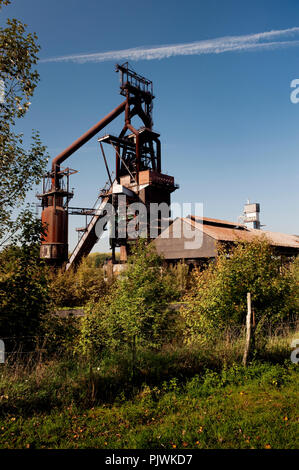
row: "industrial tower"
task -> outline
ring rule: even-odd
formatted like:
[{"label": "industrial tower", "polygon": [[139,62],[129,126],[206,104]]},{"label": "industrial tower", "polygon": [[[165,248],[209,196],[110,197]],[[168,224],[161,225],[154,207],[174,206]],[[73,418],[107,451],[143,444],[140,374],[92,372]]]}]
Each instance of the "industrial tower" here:
[{"label": "industrial tower", "polygon": [[[51,170],[44,177],[42,194],[37,195],[41,199],[42,211],[42,220],[46,228],[46,235],[41,243],[40,256],[55,266],[75,267],[84,256],[88,255],[99,238],[101,234],[96,228],[98,220],[107,215],[106,207],[108,202],[115,208],[115,215],[116,229],[114,237],[110,239],[113,263],[115,260],[115,249],[120,246],[120,262],[126,262],[131,244],[136,242],[136,239],[130,239],[127,232],[120,235],[117,229],[120,214],[123,209],[119,204],[121,194],[125,197],[125,205],[134,202],[142,202],[145,206],[148,214],[152,203],[160,204],[165,203],[170,207],[170,195],[178,187],[174,181],[174,177],[161,173],[161,144],[159,139],[160,135],[153,131],[152,113],[154,96],[152,82],[136,73],[126,64],[116,66],[116,71],[120,73],[120,94],[126,98],[121,104],[53,159]],[[73,194],[69,187],[69,176],[76,171],[68,168],[61,169],[61,165],[66,159],[98,133],[124,112],[124,124],[118,136],[106,135],[98,138],[109,180],[109,186],[100,192],[96,205],[92,208],[76,208],[68,206]],[[69,256],[68,249],[68,216],[73,214],[85,214],[88,221],[85,228],[81,229],[82,235],[73,251]],[[115,175],[113,179],[107,161],[103,144],[108,144],[113,147],[115,154]],[[132,119],[135,115],[139,117],[142,125],[137,130],[132,124]],[[150,222],[155,224],[158,235],[161,231],[161,214],[156,220]],[[146,238],[150,238],[149,217],[147,217]]]}]

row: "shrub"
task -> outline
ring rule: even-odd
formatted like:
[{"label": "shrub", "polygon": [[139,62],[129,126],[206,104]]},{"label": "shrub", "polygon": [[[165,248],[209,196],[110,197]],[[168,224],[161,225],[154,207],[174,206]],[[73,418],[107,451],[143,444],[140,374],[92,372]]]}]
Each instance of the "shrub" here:
[{"label": "shrub", "polygon": [[132,255],[128,261],[128,266],[125,272],[118,277],[104,301],[99,302],[90,306],[88,315],[83,319],[82,326],[81,344],[85,352],[90,348],[95,347],[98,351],[104,348],[111,350],[122,348],[129,348],[134,356],[137,347],[154,348],[160,347],[163,342],[170,338],[174,331],[176,314],[168,307],[170,294],[168,284],[163,275],[162,260],[153,247],[146,246],[145,240],[140,240],[134,249]]},{"label": "shrub", "polygon": [[185,338],[187,342],[197,342],[202,343],[209,340],[214,341],[221,332],[226,329],[244,325],[247,311],[247,292],[251,292],[252,306],[258,331],[263,331],[264,327],[270,323],[274,325],[289,318],[296,310],[294,298],[294,293],[297,288],[291,270],[287,267],[282,267],[280,259],[276,257],[267,240],[260,237],[251,242],[240,241],[229,254],[219,246],[219,255],[215,262],[211,262],[207,269],[203,271],[196,270],[193,275],[192,286],[184,299],[185,304],[181,309],[185,324]]},{"label": "shrub", "polygon": [[51,272],[49,285],[50,289],[50,296],[53,307],[73,307],[78,305],[78,301],[75,292],[74,288],[75,282],[75,274],[73,270],[64,271],[63,269],[58,269]]},{"label": "shrub", "polygon": [[47,270],[43,263],[39,260],[38,247],[34,246],[9,246],[0,253],[0,329],[2,339],[6,338],[5,343],[8,351],[16,347],[20,348],[32,348],[35,343],[43,316],[48,312],[48,287]]},{"label": "shrub", "polygon": [[47,354],[47,358],[52,357],[67,357],[73,354],[74,349],[79,333],[79,327],[80,319],[70,315],[62,318],[51,311],[45,315],[41,323],[41,336],[43,339],[43,348]]},{"label": "shrub", "polygon": [[103,269],[98,267],[87,258],[84,258],[76,270],[70,269],[66,271],[63,269],[53,271],[51,277],[50,288],[52,304],[56,307],[69,307],[82,306],[91,301],[97,302],[105,294],[107,286],[104,280]]},{"label": "shrub", "polygon": [[164,278],[165,284],[168,288],[169,292],[169,298],[172,300],[180,300],[181,296],[186,292],[188,288],[189,273],[189,268],[187,264],[181,261],[175,265],[164,268]]}]

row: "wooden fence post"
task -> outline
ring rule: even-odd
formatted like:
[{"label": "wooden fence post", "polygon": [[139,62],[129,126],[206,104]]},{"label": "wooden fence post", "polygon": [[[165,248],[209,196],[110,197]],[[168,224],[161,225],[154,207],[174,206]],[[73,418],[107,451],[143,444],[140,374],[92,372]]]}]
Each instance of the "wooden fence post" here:
[{"label": "wooden fence post", "polygon": [[249,291],[247,294],[247,307],[246,326],[246,339],[244,352],[243,359],[243,365],[246,367],[248,357],[250,348],[251,336],[251,294]]}]

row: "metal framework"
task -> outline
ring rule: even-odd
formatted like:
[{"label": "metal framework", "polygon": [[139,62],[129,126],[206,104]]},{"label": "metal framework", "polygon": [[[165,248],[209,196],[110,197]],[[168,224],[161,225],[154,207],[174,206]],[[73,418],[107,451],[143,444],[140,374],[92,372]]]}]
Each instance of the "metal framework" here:
[{"label": "metal framework", "polygon": [[[95,225],[98,219],[103,216],[104,206],[109,201],[117,205],[113,192],[113,183],[119,184],[129,176],[129,183],[126,182],[127,192],[133,194],[136,200],[141,199],[148,205],[152,199],[158,202],[170,202],[170,193],[176,189],[173,178],[161,174],[161,146],[158,133],[152,131],[153,124],[152,115],[154,95],[152,82],[133,71],[127,62],[122,65],[116,65],[116,71],[120,73],[120,94],[126,98],[121,104],[53,159],[51,171],[45,176],[42,194],[37,196],[41,198],[43,207],[42,220],[49,225],[46,238],[42,241],[41,256],[47,259],[55,265],[60,265],[68,259],[68,266],[78,263],[82,256],[87,254],[97,240],[95,233]],[[91,209],[85,208],[69,208],[69,201],[74,194],[69,188],[69,176],[74,171],[69,169],[62,170],[61,165],[66,159],[114,120],[124,112],[124,124],[118,136],[106,135],[98,139],[108,176],[107,187],[102,190],[99,196],[100,205]],[[68,214],[78,214],[92,217],[86,227],[77,231],[82,235],[71,257],[67,256],[68,247],[67,240],[67,220]],[[115,154],[115,179],[113,180],[106,157],[103,144],[108,144],[113,147]],[[149,185],[156,190],[140,194],[140,179],[146,177]],[[117,238],[110,243],[114,254],[116,246],[120,246],[125,252],[127,248],[127,242],[120,242]],[[141,120],[142,125],[137,129],[133,126],[132,119],[136,117]]]}]

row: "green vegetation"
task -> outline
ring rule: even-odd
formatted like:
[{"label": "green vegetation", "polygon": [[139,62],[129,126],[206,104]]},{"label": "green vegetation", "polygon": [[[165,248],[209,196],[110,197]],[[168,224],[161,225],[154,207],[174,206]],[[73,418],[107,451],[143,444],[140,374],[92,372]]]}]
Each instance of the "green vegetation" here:
[{"label": "green vegetation", "polygon": [[[6,363],[0,365],[0,448],[160,448],[298,448],[298,365],[290,361],[290,343],[299,336],[296,324],[299,302],[299,258],[284,266],[265,239],[239,243],[229,251],[220,248],[219,258],[204,268],[190,273],[184,262],[168,268],[159,255],[142,240],[138,241],[125,271],[112,279],[106,279],[104,265],[108,255],[96,253],[85,258],[75,271],[54,270],[41,262],[38,256],[40,236],[45,229],[28,208],[20,212],[16,220],[11,217],[24,201],[27,191],[40,179],[46,163],[45,149],[35,131],[29,150],[23,141],[23,135],[15,132],[18,120],[26,114],[39,79],[35,66],[39,49],[36,35],[27,32],[27,26],[15,19],[9,19],[5,27],[0,27],[0,78],[5,84],[5,102],[0,104],[0,238],[4,247],[0,253],[0,339],[5,339]],[[242,367],[247,292],[251,293],[254,316],[253,336],[248,367]],[[59,309],[84,305],[85,316],[81,318],[53,314]],[[0,7],[11,4],[10,0],[0,0]]]},{"label": "green vegetation", "polygon": [[100,300],[108,290],[109,284],[104,281],[104,275],[102,267],[96,266],[88,257],[83,259],[80,265],[76,271],[72,270],[64,271],[64,269],[49,271],[49,290],[53,307],[54,308],[85,306],[88,302],[99,302]]},{"label": "green vegetation", "polygon": [[[27,32],[27,25],[14,18],[7,20],[6,27],[0,27],[0,80],[4,82],[5,90],[4,103],[0,103],[0,171],[1,175],[0,184],[0,239],[7,239],[8,231],[15,232],[19,227],[21,220],[13,221],[12,216],[12,211],[23,203],[27,192],[36,183],[40,180],[47,162],[46,148],[42,144],[38,132],[34,131],[32,135],[30,148],[26,149],[24,134],[15,132],[16,122],[28,112],[30,105],[30,100],[33,95],[39,79],[39,74],[35,68],[38,59],[37,55],[40,48],[37,42],[36,34]],[[11,3],[10,0],[0,0],[0,8]]]},{"label": "green vegetation", "polygon": [[173,312],[168,305],[172,297],[170,289],[161,269],[161,259],[152,247],[147,247],[144,240],[140,240],[134,249],[126,270],[115,282],[111,288],[108,295],[97,304],[92,303],[82,325],[82,333],[80,338],[81,352],[92,355],[104,351],[112,351],[129,348],[132,354],[132,361],[135,362],[137,348],[158,348],[169,339],[175,322]]},{"label": "green vegetation", "polygon": [[[38,244],[45,229],[33,215],[29,207],[19,211],[20,206],[24,203],[27,191],[40,180],[48,159],[37,132],[33,132],[29,148],[22,133],[15,133],[20,118],[24,117],[30,107],[30,101],[39,80],[39,75],[35,67],[37,63],[39,47],[36,35],[27,31],[27,25],[14,18],[6,21],[5,27],[0,27],[0,75],[1,85],[4,85],[4,95],[0,105],[0,244],[3,248],[0,254],[0,326],[1,338],[5,339],[6,347],[10,350],[16,348],[30,350],[36,346],[40,327],[48,308],[48,282],[45,269],[38,257]],[[12,2],[9,0],[0,0],[0,10]]]},{"label": "green vegetation", "polygon": [[32,350],[36,344],[36,338],[40,333],[40,326],[48,310],[49,297],[48,296],[48,281],[44,264],[39,259],[37,241],[40,237],[42,231],[42,227],[40,221],[36,221],[29,210],[25,210],[19,215],[22,222],[22,228],[20,233],[12,243],[0,252],[0,324],[1,338],[5,339],[6,346],[8,350],[19,349]]},{"label": "green vegetation", "polygon": [[[298,448],[298,420],[297,407],[298,374],[289,362],[284,365],[272,365],[268,363],[253,363],[246,369],[238,365],[224,367],[221,371],[205,370],[185,382],[173,377],[156,385],[143,385],[130,397],[126,398],[117,367],[99,371],[100,366],[88,372],[65,364],[48,365],[47,370],[42,368],[24,376],[22,381],[16,372],[15,378],[2,376],[1,388],[0,447],[5,448],[146,448],[172,449],[176,448]],[[106,398],[96,397],[95,383],[101,395],[103,388],[107,394]],[[111,393],[112,388],[117,394],[113,400]]]},{"label": "green vegetation", "polygon": [[[6,271],[10,284],[22,266],[32,297],[32,326],[36,335],[32,348],[36,347],[35,352],[14,351],[0,370],[0,447],[61,448],[94,447],[103,448],[296,448],[298,444],[297,428],[298,416],[296,409],[298,381],[297,365],[290,361],[290,343],[296,336],[295,314],[298,303],[298,261],[282,268],[265,240],[241,244],[205,270],[187,274],[184,264],[168,269],[153,249],[140,240],[130,259],[126,270],[108,283],[104,279],[103,269],[87,257],[76,271],[54,273],[37,260],[35,233],[28,220],[21,247],[12,246],[3,252],[0,281],[4,283]],[[250,287],[253,296],[258,335],[248,367],[242,367],[246,305],[244,299]],[[27,332],[21,307],[21,292],[8,283],[4,285],[0,299],[3,310],[8,299],[16,310],[7,310],[7,321],[20,326],[19,334]],[[52,311],[63,305],[70,306],[74,303],[85,304],[85,316],[81,318],[54,316]],[[41,288],[45,296],[36,295],[35,288]],[[29,259],[23,266],[21,257],[29,255]],[[51,289],[47,309],[43,310]],[[255,269],[251,266],[250,259],[254,259]],[[26,291],[26,302],[31,299]]]},{"label": "green vegetation", "polygon": [[209,341],[212,337],[217,338],[218,334],[226,328],[235,328],[245,324],[247,308],[247,292],[251,293],[256,339],[262,338],[265,331],[283,321],[291,321],[298,311],[296,299],[298,295],[298,282],[294,274],[296,270],[286,266],[282,266],[280,258],[275,256],[272,248],[266,239],[258,238],[249,243],[240,241],[229,253],[219,246],[219,257],[203,271],[194,271],[192,278],[192,286],[184,298],[185,304],[181,311],[186,324],[184,332],[186,340],[190,343],[202,343]]},{"label": "green vegetation", "polygon": [[[100,267],[104,265],[107,260],[112,259],[112,253],[101,253],[97,252],[95,253],[91,253],[88,257],[88,263],[96,267]],[[120,255],[117,251],[115,254],[116,261],[119,261]]]}]

